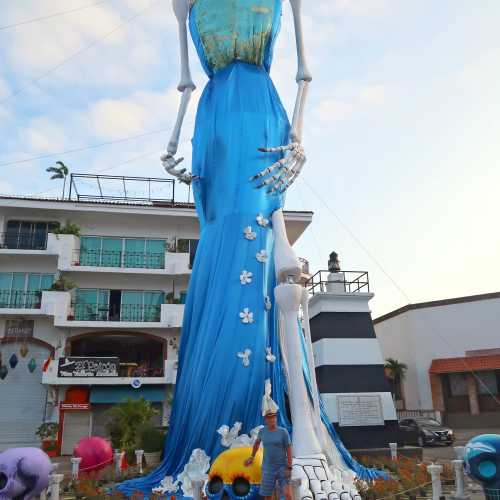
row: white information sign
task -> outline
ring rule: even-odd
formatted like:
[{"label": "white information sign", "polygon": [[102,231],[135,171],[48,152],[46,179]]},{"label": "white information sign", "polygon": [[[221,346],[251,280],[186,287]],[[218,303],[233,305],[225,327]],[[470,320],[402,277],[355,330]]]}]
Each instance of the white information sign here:
[{"label": "white information sign", "polygon": [[382,403],[380,395],[354,394],[338,395],[337,399],[339,423],[339,427],[358,426],[377,426],[384,425],[384,421]]}]

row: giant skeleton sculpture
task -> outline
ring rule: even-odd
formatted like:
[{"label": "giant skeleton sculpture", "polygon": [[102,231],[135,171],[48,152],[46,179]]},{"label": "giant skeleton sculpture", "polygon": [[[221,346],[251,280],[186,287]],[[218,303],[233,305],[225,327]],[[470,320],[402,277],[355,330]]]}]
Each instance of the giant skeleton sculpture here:
[{"label": "giant skeleton sculpture", "polygon": [[[173,0],[173,8],[179,24],[181,63],[181,77],[178,89],[182,94],[177,120],[162,163],[167,172],[183,182],[192,185],[201,227],[201,236],[193,269],[185,309],[173,410],[162,465],[147,478],[123,483],[118,488],[127,495],[139,490],[147,493],[160,484],[177,485],[174,478],[186,477],[186,464],[192,467],[194,455],[201,456],[200,463],[207,463],[205,453],[214,460],[223,450],[216,433],[221,426],[241,422],[247,434],[261,423],[261,399],[267,379],[272,382],[272,396],[280,408],[280,423],[293,431],[294,476],[302,479],[301,499],[347,499],[357,496],[353,478],[374,479],[379,473],[364,468],[354,461],[342,444],[328,420],[317,391],[307,313],[307,294],[297,283],[301,267],[288,241],[283,215],[284,193],[296,179],[306,161],[302,140],[303,115],[309,83],[312,79],[305,60],[300,0],[290,0],[294,21],[298,62],[298,92],[291,126],[269,74],[274,43],[280,27],[282,0]],[[192,173],[179,166],[183,158],[176,158],[182,124],[195,86],[191,77],[188,53],[188,27],[202,64],[210,79],[199,102],[193,141]],[[304,311],[304,330],[300,326],[298,315],[301,304]],[[289,403],[291,423],[286,412],[286,395]]]}]

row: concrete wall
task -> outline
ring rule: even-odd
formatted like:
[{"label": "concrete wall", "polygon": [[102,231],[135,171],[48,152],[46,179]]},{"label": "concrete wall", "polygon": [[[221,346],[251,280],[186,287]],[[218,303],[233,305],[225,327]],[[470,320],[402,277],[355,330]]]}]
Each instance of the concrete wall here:
[{"label": "concrete wall", "polygon": [[433,359],[439,358],[464,357],[466,351],[500,348],[500,299],[489,299],[410,310],[391,318],[375,323],[375,330],[381,346],[384,358],[392,357],[407,364],[409,368],[406,379],[403,383],[407,409],[432,409],[432,400],[428,370]]}]

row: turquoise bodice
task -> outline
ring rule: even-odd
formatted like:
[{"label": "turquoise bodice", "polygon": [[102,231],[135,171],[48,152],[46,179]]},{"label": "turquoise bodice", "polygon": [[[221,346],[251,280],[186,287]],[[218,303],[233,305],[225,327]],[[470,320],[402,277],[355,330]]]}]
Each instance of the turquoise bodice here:
[{"label": "turquoise bodice", "polygon": [[235,61],[240,61],[255,65],[265,67],[269,71],[272,59],[272,52],[276,36],[279,30],[281,15],[281,0],[196,0],[190,11],[190,29],[198,54],[206,72],[210,76],[224,68]]}]

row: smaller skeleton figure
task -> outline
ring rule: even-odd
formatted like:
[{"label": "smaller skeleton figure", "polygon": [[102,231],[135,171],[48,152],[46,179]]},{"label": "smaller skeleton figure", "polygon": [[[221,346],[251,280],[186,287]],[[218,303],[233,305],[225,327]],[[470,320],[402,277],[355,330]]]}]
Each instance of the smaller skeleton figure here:
[{"label": "smaller skeleton figure", "polygon": [[11,448],[0,454],[0,500],[30,500],[37,497],[48,487],[49,481],[49,475],[52,471],[53,467],[48,456],[41,450],[37,448]]}]

